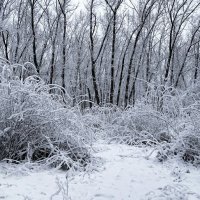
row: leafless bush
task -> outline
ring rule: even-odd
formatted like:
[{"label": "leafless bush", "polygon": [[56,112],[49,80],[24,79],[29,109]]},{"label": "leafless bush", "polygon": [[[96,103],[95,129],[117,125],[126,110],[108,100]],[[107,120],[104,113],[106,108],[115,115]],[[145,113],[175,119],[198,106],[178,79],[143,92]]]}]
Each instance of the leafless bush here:
[{"label": "leafless bush", "polygon": [[85,110],[83,116],[83,120],[85,125],[88,129],[94,133],[96,140],[105,138],[109,135],[110,131],[113,127],[112,121],[117,117],[120,117],[122,112],[122,111],[119,107],[108,105],[106,106],[101,106],[103,107],[97,106],[95,106],[90,109]]},{"label": "leafless bush", "polygon": [[182,92],[172,87],[169,87],[165,85],[159,85],[149,84],[147,92],[146,91],[145,102],[147,104],[152,105],[153,109],[154,110],[162,113],[163,114],[167,115],[171,118],[176,118],[182,114],[181,112],[182,104],[183,103],[181,99],[182,98],[181,93]]},{"label": "leafless bush", "polygon": [[150,145],[155,144],[161,142],[171,142],[171,134],[168,122],[166,117],[153,109],[152,106],[147,105],[143,104],[138,105],[133,108],[131,107],[125,110],[115,107],[108,106],[106,107],[96,107],[92,109],[87,111],[84,115],[85,123],[89,127],[100,137],[106,137],[111,141],[116,141],[121,143],[125,143],[131,145],[147,144]]},{"label": "leafless bush", "polygon": [[181,114],[177,116],[177,120],[175,120],[177,124],[174,124],[177,133],[172,141],[173,142],[169,145],[163,145],[159,152],[158,151],[158,156],[157,156],[160,161],[162,161],[175,156],[187,162],[188,162],[199,165],[200,163],[200,109],[199,87],[199,83],[195,83],[197,84],[191,86],[187,91],[183,92],[181,96],[177,97],[180,101],[180,105]]},{"label": "leafless bush", "polygon": [[[81,122],[80,118],[67,104],[66,92],[63,92],[61,87],[46,85],[37,75],[29,76],[24,79],[24,77],[14,76],[12,65],[2,64],[0,72],[0,142],[0,160],[7,159],[18,161],[27,160],[32,161],[43,162],[47,164],[59,166],[67,168],[71,166],[74,161],[78,161],[85,163],[89,156],[88,151],[84,142],[86,142],[87,136],[86,130]],[[52,94],[52,88],[59,91]]]},{"label": "leafless bush", "polygon": [[146,144],[149,145],[155,144],[159,142],[170,142],[171,140],[170,131],[167,123],[165,118],[159,113],[155,111],[148,106],[142,105],[131,108],[130,108],[125,111],[118,117],[112,120],[113,129],[111,130],[110,131],[110,137],[123,143],[126,143],[132,145]]}]

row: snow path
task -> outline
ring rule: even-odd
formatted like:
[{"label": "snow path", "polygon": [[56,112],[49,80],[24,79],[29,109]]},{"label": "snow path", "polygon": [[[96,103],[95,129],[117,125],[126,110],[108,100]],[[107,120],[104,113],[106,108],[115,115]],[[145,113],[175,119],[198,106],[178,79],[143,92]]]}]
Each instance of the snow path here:
[{"label": "snow path", "polygon": [[125,145],[112,144],[108,145],[102,144],[95,147],[96,151],[94,156],[98,162],[91,164],[85,172],[70,173],[66,179],[66,173],[56,170],[41,171],[39,172],[28,170],[24,167],[20,168],[12,168],[7,175],[4,165],[0,165],[0,199],[17,200],[29,199],[36,200],[60,200],[64,199],[69,200],[105,200],[109,199],[118,200],[148,200],[153,199],[162,200],[166,199],[167,200],[187,200],[200,199],[200,170],[192,167],[188,167],[174,161],[174,163],[162,164],[157,162],[153,154],[148,161],[144,157],[149,154],[149,150]]}]

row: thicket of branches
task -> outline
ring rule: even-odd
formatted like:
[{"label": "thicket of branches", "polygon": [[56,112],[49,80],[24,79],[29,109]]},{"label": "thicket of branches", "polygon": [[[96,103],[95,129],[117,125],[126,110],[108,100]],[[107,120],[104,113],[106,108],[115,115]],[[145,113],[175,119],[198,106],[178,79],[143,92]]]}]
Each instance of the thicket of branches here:
[{"label": "thicket of branches", "polygon": [[200,164],[200,128],[199,124],[200,118],[200,83],[197,82],[185,91],[176,90],[173,88],[169,87],[149,85],[151,92],[147,92],[146,96],[141,101],[137,101],[134,107],[129,107],[125,109],[122,109],[116,106],[108,105],[103,107],[93,106],[92,109],[84,109],[83,121],[90,130],[95,133],[96,138],[104,138],[106,141],[139,146],[150,146],[154,149],[151,154],[146,157],[148,158],[156,150],[158,160],[162,162],[167,160],[175,158],[198,165]]},{"label": "thicket of branches", "polygon": [[11,63],[18,63],[22,64],[28,61],[32,63],[36,66],[36,70],[42,78],[50,84],[55,83],[64,87],[73,98],[73,104],[79,103],[84,108],[92,105],[90,101],[94,102],[100,105],[112,104],[124,107],[128,105],[133,106],[137,100],[142,98],[146,93],[149,83],[184,89],[199,79],[199,67],[200,59],[199,55],[200,41],[200,29],[199,16],[200,2],[192,0],[113,0],[109,1],[105,0],[90,0],[83,2],[84,6],[81,8],[71,0],[21,0],[17,1],[13,0],[2,0],[0,6],[0,55],[5,58]]},{"label": "thicket of branches", "polygon": [[[0,160],[5,160],[17,163],[23,161],[36,162],[51,166],[55,166],[61,168],[69,168],[75,163],[86,164],[89,159],[89,152],[87,147],[89,144],[88,132],[81,122],[80,114],[69,107],[69,100],[66,94],[61,87],[54,85],[48,85],[39,77],[35,75],[24,78],[23,71],[26,72],[28,70],[28,66],[34,68],[33,64],[27,63],[23,66],[17,65],[10,65],[4,62],[1,62],[0,67],[0,147]],[[16,68],[20,68],[22,77],[21,78],[15,74]]]}]

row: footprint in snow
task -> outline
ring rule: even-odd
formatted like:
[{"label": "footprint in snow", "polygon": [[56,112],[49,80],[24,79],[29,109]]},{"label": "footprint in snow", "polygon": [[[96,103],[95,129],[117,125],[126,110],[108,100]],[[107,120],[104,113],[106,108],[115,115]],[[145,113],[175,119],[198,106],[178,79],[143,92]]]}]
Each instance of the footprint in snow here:
[{"label": "footprint in snow", "polygon": [[109,195],[101,194],[97,194],[93,196],[96,198],[101,198],[101,197],[109,199],[113,199],[115,197],[113,195]]}]

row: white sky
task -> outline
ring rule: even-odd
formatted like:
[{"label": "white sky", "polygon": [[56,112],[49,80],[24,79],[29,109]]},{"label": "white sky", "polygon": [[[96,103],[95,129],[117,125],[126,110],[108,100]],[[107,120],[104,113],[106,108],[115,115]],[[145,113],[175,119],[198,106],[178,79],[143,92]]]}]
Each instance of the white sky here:
[{"label": "white sky", "polygon": [[[79,5],[78,9],[76,10],[79,11],[83,9],[84,11],[85,7],[85,4],[86,6],[89,1],[87,0],[71,0],[71,4],[72,3],[75,5]],[[124,3],[125,1],[127,5],[131,5],[130,4],[130,0],[124,0]],[[98,10],[96,10],[100,12],[103,11],[102,9],[98,7]],[[138,1],[132,0],[131,1],[132,2],[136,2]],[[101,1],[105,3],[103,0]]]},{"label": "white sky", "polygon": [[73,0],[71,1],[73,4],[77,4],[75,5],[79,4],[80,5],[78,6],[83,8],[84,7],[84,3],[88,2],[85,0]]}]

